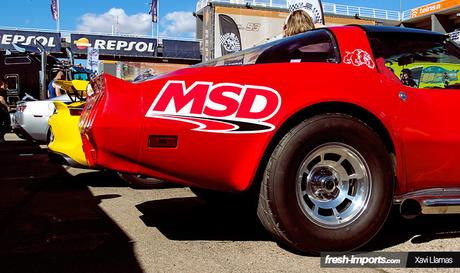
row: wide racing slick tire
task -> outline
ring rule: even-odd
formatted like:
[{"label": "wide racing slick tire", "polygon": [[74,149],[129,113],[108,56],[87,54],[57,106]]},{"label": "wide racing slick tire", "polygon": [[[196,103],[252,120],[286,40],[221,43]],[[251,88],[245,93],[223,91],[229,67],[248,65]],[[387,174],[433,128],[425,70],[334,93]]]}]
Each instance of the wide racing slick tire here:
[{"label": "wide racing slick tire", "polygon": [[130,187],[137,189],[158,189],[163,188],[166,186],[167,182],[157,179],[140,175],[135,174],[121,173],[117,173],[120,178],[124,181],[129,184]]},{"label": "wide racing slick tire", "polygon": [[370,241],[379,231],[388,217],[392,203],[394,187],[394,178],[389,153],[379,136],[369,127],[358,119],[342,114],[323,114],[306,120],[289,131],[275,148],[266,166],[259,195],[258,216],[265,228],[283,244],[303,252],[313,254],[328,251],[348,251],[356,249]]}]

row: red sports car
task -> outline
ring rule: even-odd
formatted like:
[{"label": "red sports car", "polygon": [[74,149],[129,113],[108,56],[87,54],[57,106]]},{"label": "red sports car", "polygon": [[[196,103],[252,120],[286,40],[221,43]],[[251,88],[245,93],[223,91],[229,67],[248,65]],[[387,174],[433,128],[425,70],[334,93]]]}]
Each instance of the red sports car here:
[{"label": "red sports car", "polygon": [[401,214],[411,218],[419,214],[460,213],[460,134],[459,117],[460,87],[457,82],[460,68],[460,50],[446,35],[414,29],[370,26],[345,26],[319,29],[277,41],[158,77],[153,80],[137,84],[128,83],[105,74],[92,83],[96,94],[88,100],[80,125],[84,148],[89,164],[122,172],[140,174],[194,187],[227,192],[258,192],[258,217],[268,231],[281,242],[304,252],[339,251],[359,248],[369,241],[382,227],[393,203],[401,204]]}]

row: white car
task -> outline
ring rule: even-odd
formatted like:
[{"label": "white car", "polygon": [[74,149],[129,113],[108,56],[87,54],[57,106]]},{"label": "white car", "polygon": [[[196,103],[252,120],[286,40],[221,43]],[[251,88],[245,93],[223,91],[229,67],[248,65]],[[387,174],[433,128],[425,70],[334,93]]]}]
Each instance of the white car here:
[{"label": "white car", "polygon": [[16,111],[13,116],[12,121],[12,127],[14,132],[21,138],[30,140],[34,140],[42,142],[49,142],[50,134],[50,128],[48,122],[50,116],[54,113],[55,109],[53,101],[72,102],[71,98],[66,94],[48,100],[26,101],[21,101],[17,103]]}]

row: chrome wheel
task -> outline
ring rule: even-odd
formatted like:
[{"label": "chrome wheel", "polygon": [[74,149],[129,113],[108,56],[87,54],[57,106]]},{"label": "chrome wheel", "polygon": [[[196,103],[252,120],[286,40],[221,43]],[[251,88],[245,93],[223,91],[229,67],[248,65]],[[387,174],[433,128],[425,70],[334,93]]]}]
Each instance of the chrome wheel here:
[{"label": "chrome wheel", "polygon": [[291,129],[278,144],[268,160],[261,184],[258,208],[258,215],[261,222],[267,230],[282,243],[306,253],[317,254],[324,252],[352,251],[358,249],[370,241],[382,228],[391,210],[395,183],[390,152],[378,134],[364,122],[354,117],[338,113],[327,113],[308,118]]},{"label": "chrome wheel", "polygon": [[314,223],[322,227],[329,228],[340,228],[350,224],[359,217],[366,208],[369,200],[372,185],[371,184],[372,179],[368,165],[360,153],[350,146],[342,143],[327,143],[317,148],[307,155],[300,166],[297,177],[296,190],[298,203],[305,215]]}]

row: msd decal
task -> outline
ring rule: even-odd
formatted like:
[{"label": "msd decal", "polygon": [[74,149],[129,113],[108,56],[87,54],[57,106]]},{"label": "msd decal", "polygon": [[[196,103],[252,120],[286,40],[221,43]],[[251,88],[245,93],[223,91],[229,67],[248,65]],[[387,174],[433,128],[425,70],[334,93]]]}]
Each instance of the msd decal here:
[{"label": "msd decal", "polygon": [[281,105],[281,97],[277,91],[268,87],[227,83],[214,84],[210,82],[196,82],[187,88],[184,81],[168,81],[163,88],[155,100],[146,114],[146,117],[168,119],[195,124],[199,126],[192,130],[217,133],[257,133],[268,132],[274,130],[275,126],[265,121],[273,117],[279,110]]},{"label": "msd decal", "polygon": [[346,55],[344,58],[344,63],[346,64],[350,64],[358,67],[361,66],[365,65],[371,69],[375,69],[375,64],[371,56],[367,51],[360,49],[356,49],[352,52],[346,51]]}]

